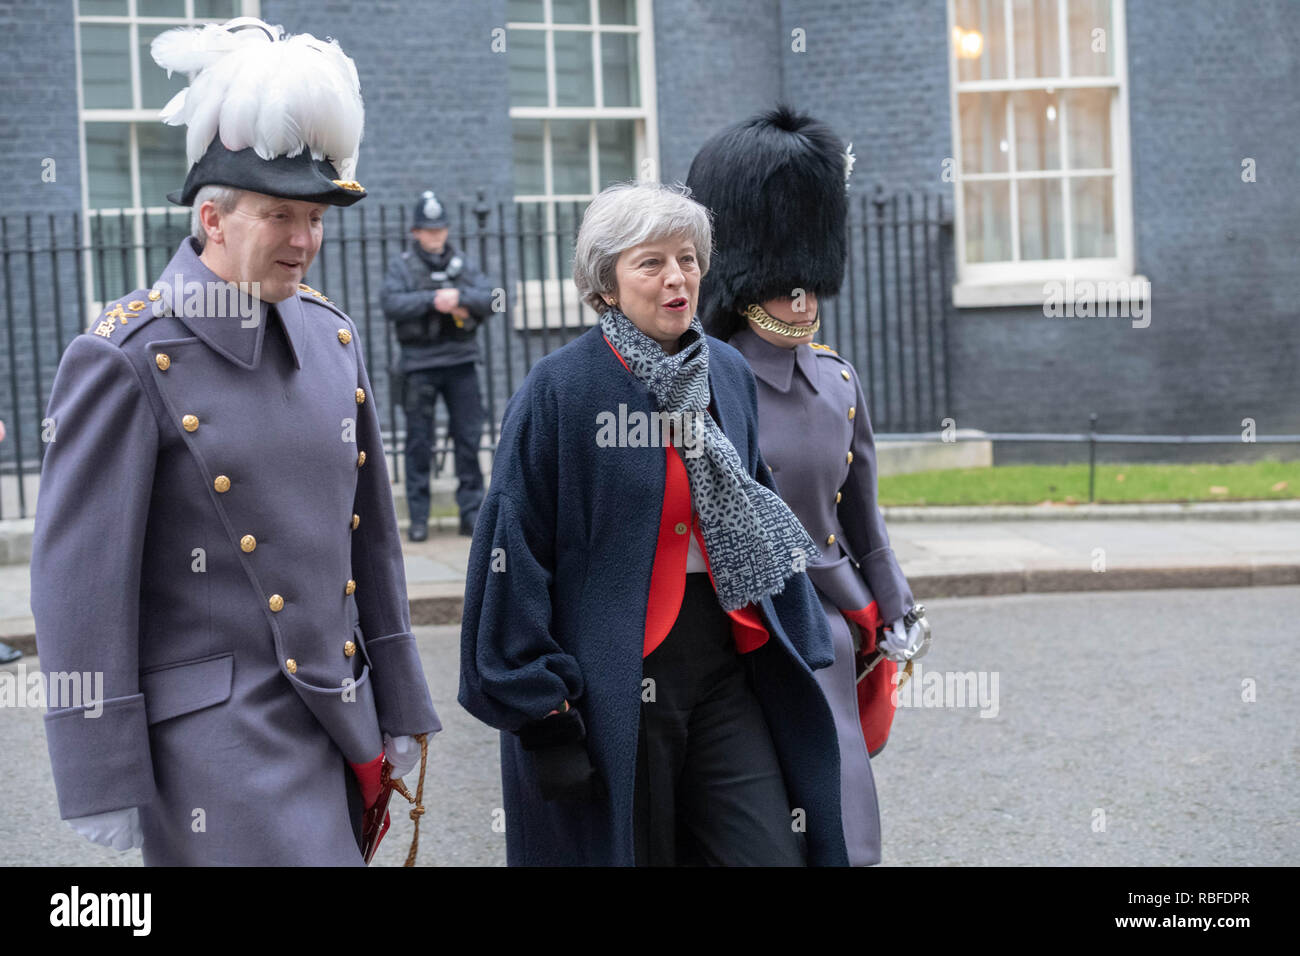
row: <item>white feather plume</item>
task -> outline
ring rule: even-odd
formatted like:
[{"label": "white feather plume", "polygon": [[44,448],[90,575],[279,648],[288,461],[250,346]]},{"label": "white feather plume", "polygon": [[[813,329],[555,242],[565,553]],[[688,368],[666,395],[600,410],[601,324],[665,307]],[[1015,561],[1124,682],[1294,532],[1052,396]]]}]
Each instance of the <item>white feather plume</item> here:
[{"label": "white feather plume", "polygon": [[334,40],[322,41],[309,34],[285,36],[282,28],[249,17],[223,24],[166,31],[152,40],[151,53],[158,65],[169,72],[185,72],[191,83],[165,106],[160,117],[168,125],[187,125],[187,154],[190,165],[198,161],[218,134],[226,148],[236,151],[251,146],[262,159],[297,155],[307,148],[314,158],[332,161],[342,179],[353,179],[365,117],[355,65]]}]

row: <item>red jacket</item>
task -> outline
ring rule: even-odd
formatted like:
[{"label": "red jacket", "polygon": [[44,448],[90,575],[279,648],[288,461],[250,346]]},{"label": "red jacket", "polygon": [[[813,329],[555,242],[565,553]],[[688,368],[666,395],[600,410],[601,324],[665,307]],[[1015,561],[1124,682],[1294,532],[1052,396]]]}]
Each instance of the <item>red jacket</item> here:
[{"label": "red jacket", "polygon": [[[679,449],[669,444],[665,447],[666,475],[659,530],[647,606],[643,656],[647,656],[661,644],[671,630],[680,610],[684,593],[689,541],[687,530],[694,534],[703,555],[712,583],[713,579],[708,556],[692,504],[688,477]],[[739,653],[747,653],[760,647],[770,638],[754,604],[727,613],[731,620],[732,633]],[[606,343],[627,369],[627,363],[606,337]]]}]

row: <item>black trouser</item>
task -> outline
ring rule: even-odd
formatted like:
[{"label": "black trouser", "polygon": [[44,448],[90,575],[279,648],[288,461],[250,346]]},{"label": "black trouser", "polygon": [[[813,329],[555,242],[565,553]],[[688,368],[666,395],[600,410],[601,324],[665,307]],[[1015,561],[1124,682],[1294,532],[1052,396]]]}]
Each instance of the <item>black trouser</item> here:
[{"label": "black trouser", "polygon": [[478,458],[478,449],[482,432],[483,415],[475,364],[471,362],[441,368],[410,371],[405,376],[406,451],[405,455],[407,500],[411,524],[416,527],[427,524],[430,502],[430,477],[436,402],[440,393],[447,407],[450,436],[454,443],[455,468],[458,480],[456,499],[462,523],[472,524],[484,498],[484,485]]},{"label": "black trouser", "polygon": [[674,626],[661,645],[643,660],[643,677],[652,679],[653,702],[642,698],[635,795],[636,861],[638,865],[806,865],[801,835],[796,833],[782,773],[766,722],[733,639],[727,618],[706,573],[687,574],[684,600]]}]

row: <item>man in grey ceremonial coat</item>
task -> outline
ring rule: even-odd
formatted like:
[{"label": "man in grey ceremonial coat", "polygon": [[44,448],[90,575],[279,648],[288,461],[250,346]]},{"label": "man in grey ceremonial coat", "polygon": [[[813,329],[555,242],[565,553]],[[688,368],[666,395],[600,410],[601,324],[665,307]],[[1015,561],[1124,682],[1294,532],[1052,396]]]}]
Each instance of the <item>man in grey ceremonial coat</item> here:
[{"label": "man in grey ceremonial coat", "polygon": [[[45,728],[61,816],[90,839],[122,849],[142,844],[145,864],[360,865],[361,810],[375,799],[385,752],[399,777],[413,766],[413,736],[440,730],[411,631],[401,550],[373,393],[355,323],[320,294],[299,284],[321,244],[323,215],[329,205],[350,205],[366,193],[351,177],[361,129],[359,91],[339,104],[325,91],[355,84],[355,69],[335,44],[246,21],[159,36],[153,53],[161,65],[191,74],[191,103],[172,101],[163,119],[190,124],[191,173],[173,200],[194,207],[195,237],[185,239],[155,284],[107,303],[103,316],[65,350],[52,391],[32,561],[32,604],[43,670],[102,674],[102,698],[90,701],[51,700]],[[255,95],[284,112],[281,128],[317,131],[315,140],[281,141],[275,154],[259,136],[277,117],[200,129],[204,68],[246,79],[223,87],[228,106]],[[256,71],[267,60],[296,66],[292,74]],[[327,111],[336,128],[313,121],[312,110]],[[271,44],[299,44],[274,57]]]}]

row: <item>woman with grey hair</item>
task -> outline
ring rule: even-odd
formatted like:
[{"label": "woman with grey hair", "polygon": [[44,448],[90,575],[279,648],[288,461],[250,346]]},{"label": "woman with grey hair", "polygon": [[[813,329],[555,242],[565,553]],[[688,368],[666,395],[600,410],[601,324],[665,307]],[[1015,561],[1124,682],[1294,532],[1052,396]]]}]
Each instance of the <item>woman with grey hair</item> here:
[{"label": "woman with grey hair", "polygon": [[757,450],[756,385],[740,353],[705,334],[695,313],[700,279],[708,267],[712,234],[707,213],[682,187],[621,183],[602,192],[588,207],[576,244],[574,282],[600,319],[587,333],[538,362],[506,409],[491,483],[471,546],[463,613],[460,701],[473,715],[501,730],[508,863],[528,865],[843,865],[847,859],[840,822],[839,770],[833,718],[812,673],[832,660],[829,630],[803,568],[818,555],[811,539],[774,490]]}]

